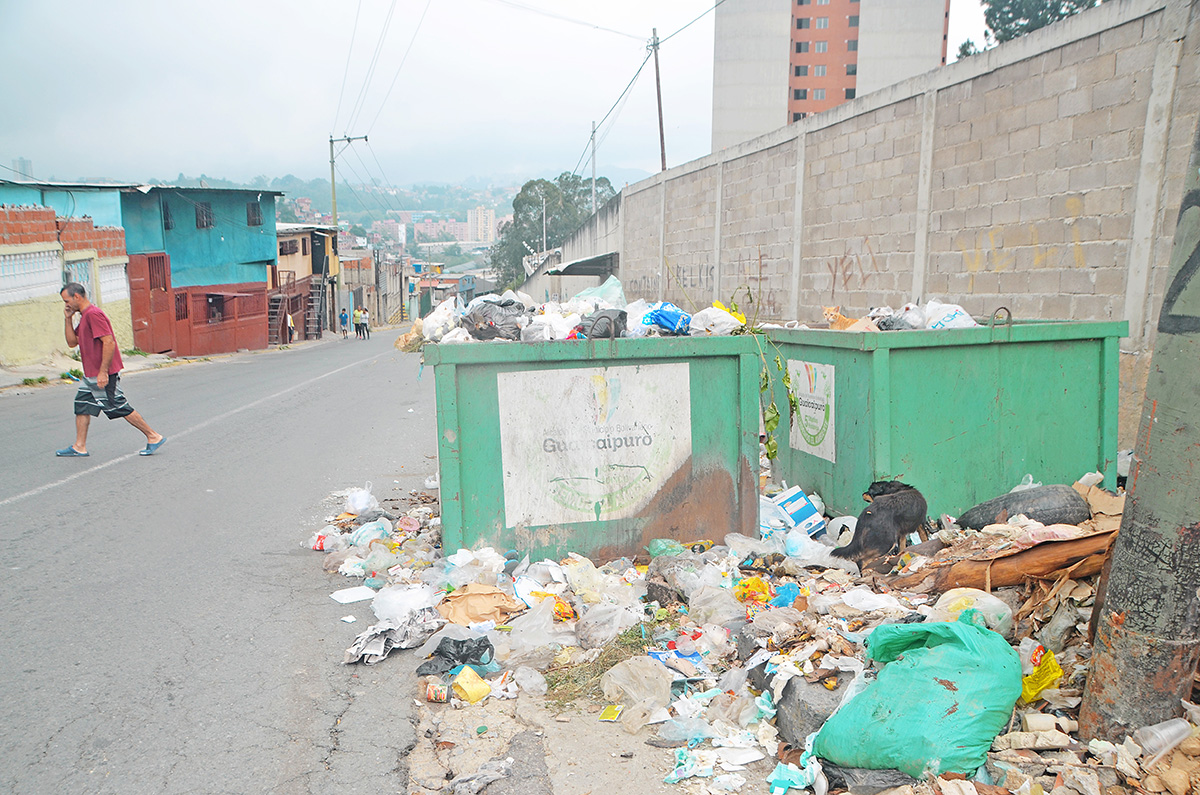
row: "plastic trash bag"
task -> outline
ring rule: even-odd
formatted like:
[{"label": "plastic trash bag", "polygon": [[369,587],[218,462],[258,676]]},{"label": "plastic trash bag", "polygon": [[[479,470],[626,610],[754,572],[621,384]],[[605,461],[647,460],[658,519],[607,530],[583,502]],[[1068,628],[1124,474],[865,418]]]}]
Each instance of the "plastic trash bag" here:
[{"label": "plastic trash bag", "polygon": [[402,620],[411,613],[426,607],[433,607],[437,600],[433,589],[423,585],[396,585],[381,589],[375,596],[372,602],[372,610],[380,620]]},{"label": "plastic trash bag", "polygon": [[627,304],[622,284],[616,276],[610,275],[604,283],[598,286],[584,289],[571,298],[571,302],[579,301],[592,302],[602,309],[606,308],[623,309]]},{"label": "plastic trash bag", "polygon": [[611,703],[619,703],[628,707],[650,699],[656,708],[669,706],[671,699],[671,686],[674,679],[672,672],[659,662],[647,656],[634,657],[617,664],[601,677],[601,686],[605,699]]},{"label": "plastic trash bag", "polygon": [[624,336],[627,323],[627,313],[621,309],[602,309],[583,318],[579,324],[581,334],[586,338],[592,339],[609,338],[618,338]]},{"label": "plastic trash bag", "polygon": [[443,344],[453,344],[470,343],[476,341],[467,330],[461,327],[457,327],[446,333],[440,341]]},{"label": "plastic trash bag", "polygon": [[518,666],[514,672],[514,679],[522,691],[534,696],[544,696],[548,691],[548,685],[543,675],[535,669],[527,666]]},{"label": "plastic trash bag", "polygon": [[463,316],[462,324],[474,339],[487,340],[499,338],[511,340],[519,340],[521,336],[521,327],[525,318],[525,305],[515,301],[496,302],[490,301],[482,301],[477,304],[473,301],[473,307],[468,309]]},{"label": "plastic trash bag", "polygon": [[677,306],[668,302],[656,302],[650,306],[641,321],[644,326],[654,325],[671,334],[685,335],[689,333],[690,316]]},{"label": "plastic trash bag", "polygon": [[925,312],[926,318],[925,327],[932,330],[974,327],[978,325],[966,310],[958,304],[944,304],[935,300],[931,300],[926,303]]},{"label": "plastic trash bag", "polygon": [[691,594],[688,601],[688,612],[693,621],[703,624],[723,624],[734,620],[746,618],[746,607],[737,600],[728,589],[705,585],[701,587]]},{"label": "plastic trash bag", "polygon": [[727,311],[714,306],[703,309],[692,316],[689,327],[691,335],[723,336],[730,334],[743,326],[743,322]]},{"label": "plastic trash bag", "polygon": [[667,721],[660,726],[658,732],[660,739],[667,741],[684,741],[689,742],[707,739],[718,736],[706,719],[696,717],[688,718],[675,718]]},{"label": "plastic trash bag", "polygon": [[468,665],[486,667],[492,663],[495,657],[493,645],[486,637],[477,637],[458,640],[444,637],[439,642],[431,658],[420,665],[416,672],[418,676],[435,675],[442,675],[461,665]]},{"label": "plastic trash bag", "polygon": [[512,629],[509,642],[510,652],[515,655],[527,653],[544,646],[572,646],[578,643],[575,632],[565,623],[555,622],[554,612],[555,600],[547,597],[539,604],[520,616],[508,622]]},{"label": "plastic trash bag", "polygon": [[360,515],[379,507],[378,501],[371,493],[372,484],[369,480],[362,489],[356,488],[349,489],[345,499],[344,506],[344,512]]},{"label": "plastic trash bag", "polygon": [[661,538],[651,539],[646,548],[652,558],[662,556],[678,556],[686,552],[685,547],[677,541],[673,539]]},{"label": "plastic trash bag", "polygon": [[815,754],[844,767],[879,769],[895,768],[917,778],[926,770],[971,774],[986,761],[992,741],[1006,726],[1022,686],[1020,660],[1016,651],[998,634],[985,628],[978,611],[967,610],[953,623],[888,624],[877,627],[868,639],[867,657],[884,664],[876,679],[829,718],[815,737]]},{"label": "plastic trash bag", "polygon": [[443,301],[427,316],[423,320],[422,331],[425,341],[438,342],[449,332],[460,325],[460,320],[463,310],[461,298],[457,296],[453,296]]},{"label": "plastic trash bag", "polygon": [[643,319],[651,307],[644,299],[640,299],[626,306],[627,320],[626,336],[633,338],[646,336],[649,330],[649,326],[643,323]]},{"label": "plastic trash bag", "polygon": [[957,621],[963,611],[971,609],[978,610],[988,628],[1006,637],[1011,636],[1013,628],[1013,611],[1007,604],[998,598],[981,590],[970,588],[955,588],[944,593],[932,607],[927,617],[927,621]]},{"label": "plastic trash bag", "polygon": [[379,539],[388,539],[391,532],[391,523],[386,519],[382,518],[361,525],[349,534],[350,543],[361,550],[365,550],[369,548],[371,541]]},{"label": "plastic trash bag", "polygon": [[613,640],[622,632],[638,623],[639,615],[621,606],[610,604],[598,604],[588,609],[575,626],[580,646],[585,649],[596,649],[604,647]]}]

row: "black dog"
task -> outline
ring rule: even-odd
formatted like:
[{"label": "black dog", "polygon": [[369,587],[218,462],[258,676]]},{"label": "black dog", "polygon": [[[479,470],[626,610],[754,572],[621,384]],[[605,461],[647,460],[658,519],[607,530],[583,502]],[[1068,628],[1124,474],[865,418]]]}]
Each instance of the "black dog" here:
[{"label": "black dog", "polygon": [[859,515],[853,539],[845,546],[834,549],[832,554],[856,562],[861,569],[871,562],[891,554],[896,550],[902,538],[918,530],[927,520],[927,502],[919,490],[897,481],[880,481],[871,484],[863,497],[871,504]]}]

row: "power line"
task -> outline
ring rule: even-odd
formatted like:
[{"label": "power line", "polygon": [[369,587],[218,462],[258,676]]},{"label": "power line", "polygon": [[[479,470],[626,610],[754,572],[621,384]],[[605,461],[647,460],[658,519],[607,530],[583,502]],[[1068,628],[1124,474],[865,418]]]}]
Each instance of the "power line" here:
[{"label": "power line", "polygon": [[405,210],[399,196],[400,189],[391,183],[387,176],[381,163],[369,141],[366,141],[367,147],[380,171],[385,185],[396,192],[396,199],[397,203],[400,207],[401,211]]},{"label": "power line", "polygon": [[[373,221],[381,220],[376,217],[370,208],[358,193],[350,186],[349,182],[344,180],[344,183],[347,187],[359,200],[359,202],[365,212],[370,216]],[[348,161],[342,161],[345,166],[350,169],[353,174],[359,181],[361,185],[365,186],[368,184],[358,172],[353,167]],[[387,208],[382,205],[378,198],[371,194],[376,205],[387,217]]]},{"label": "power line", "polygon": [[644,37],[628,33],[564,15],[549,11],[545,9],[511,0],[491,0],[493,2],[558,20],[626,37],[639,41],[643,41]]},{"label": "power line", "polygon": [[354,45],[359,18],[361,11],[362,0],[359,0],[357,9],[345,66],[342,84],[332,129],[336,130],[338,118],[340,117],[340,108],[343,100],[351,58],[354,51]]},{"label": "power line", "polygon": [[[613,105],[597,125],[593,135],[597,134],[604,123],[615,110],[620,115],[619,105],[623,110],[623,102],[635,82],[653,53],[648,47],[647,55],[629,83]],[[715,4],[687,23],[664,38],[659,39],[658,44],[660,46],[718,8],[726,0],[718,0]],[[575,175],[586,159],[591,143],[591,136],[571,173]],[[612,130],[612,124],[596,142],[597,148]],[[513,4],[512,0],[492,0],[496,2],[501,2]],[[615,125],[616,116],[612,121]],[[643,40],[640,36],[637,40]]]},{"label": "power line", "polygon": [[[631,79],[612,106],[597,125],[597,129],[599,129],[625,97],[632,88],[640,74],[651,57],[651,53],[648,52],[646,56]],[[588,151],[586,146],[571,174],[575,175],[584,161]],[[588,146],[590,146],[590,137],[589,142]]]},{"label": "power line", "polygon": [[381,28],[380,35],[362,87],[351,114],[347,127],[350,128],[354,126],[361,111],[376,67],[394,14],[396,0],[392,0],[388,13]]},{"label": "power line", "polygon": [[[366,162],[362,159],[356,149],[352,151],[369,177],[375,178]],[[393,206],[389,196],[385,201],[388,206],[383,208],[383,202],[376,201],[384,211],[386,217],[388,212],[399,211],[399,208]],[[376,185],[372,187],[378,188],[378,186]]]},{"label": "power line", "polygon": [[726,0],[718,0],[714,5],[689,22],[666,37],[658,41],[660,46],[670,39],[677,35],[708,14],[712,12]]},{"label": "power line", "polygon": [[414,31],[407,48],[394,75],[379,109],[375,115],[367,131],[368,136],[386,106],[387,101],[404,66],[420,31],[423,22],[433,0],[427,0],[425,7]]}]

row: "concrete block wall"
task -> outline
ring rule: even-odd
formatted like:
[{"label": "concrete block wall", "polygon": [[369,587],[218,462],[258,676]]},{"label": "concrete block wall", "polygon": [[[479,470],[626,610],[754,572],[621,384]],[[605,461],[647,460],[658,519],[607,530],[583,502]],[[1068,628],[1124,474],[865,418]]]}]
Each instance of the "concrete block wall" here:
[{"label": "concrete block wall", "polygon": [[976,56],[901,83],[626,187],[621,203],[620,273],[628,298],[668,299],[688,309],[731,297],[760,319],[821,322],[821,306],[840,305],[844,314],[860,317],[872,307],[936,298],[961,304],[978,316],[1007,306],[1018,319],[1129,320],[1131,337],[1122,341],[1121,439],[1128,445],[1135,431],[1193,132],[1200,117],[1200,0],[1109,0],[1100,6]]}]

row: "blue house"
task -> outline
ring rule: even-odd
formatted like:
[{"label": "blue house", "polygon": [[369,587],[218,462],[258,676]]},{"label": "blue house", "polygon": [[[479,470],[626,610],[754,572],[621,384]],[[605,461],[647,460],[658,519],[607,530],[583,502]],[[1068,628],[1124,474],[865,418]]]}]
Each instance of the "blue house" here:
[{"label": "blue house", "polygon": [[271,288],[277,248],[275,201],[280,192],[243,189],[142,186],[121,192],[121,214],[126,235],[134,332],[139,348],[150,351],[172,351],[177,355],[201,355],[267,347],[267,290]]}]

